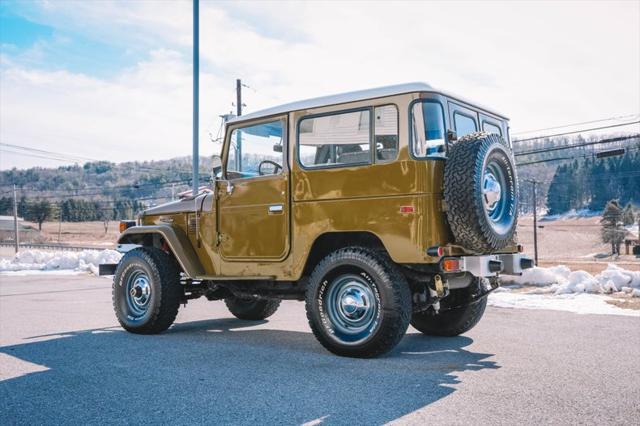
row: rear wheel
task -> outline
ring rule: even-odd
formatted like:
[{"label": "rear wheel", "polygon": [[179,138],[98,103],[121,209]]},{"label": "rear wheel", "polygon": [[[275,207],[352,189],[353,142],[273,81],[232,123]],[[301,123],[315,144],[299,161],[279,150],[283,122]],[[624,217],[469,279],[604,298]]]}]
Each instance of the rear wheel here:
[{"label": "rear wheel", "polygon": [[487,297],[483,297],[478,300],[472,300],[472,294],[481,291],[482,279],[476,277],[473,282],[468,288],[462,289],[452,290],[450,295],[441,302],[441,310],[437,314],[431,309],[421,312],[417,312],[412,315],[411,324],[414,328],[427,335],[438,336],[456,336],[464,333],[470,330],[479,322],[483,315],[487,304]]},{"label": "rear wheel", "polygon": [[122,327],[128,331],[141,334],[152,334],[162,332],[171,326],[176,317],[183,292],[179,279],[179,269],[174,259],[169,255],[161,250],[154,248],[137,248],[126,253],[120,262],[117,268],[112,288],[112,301],[117,318]]},{"label": "rear wheel", "polygon": [[392,349],[399,341],[405,333],[409,323],[411,311],[411,298],[408,285],[404,277],[386,255],[366,248],[352,247],[338,250],[325,258],[316,266],[310,278],[306,299],[306,309],[310,326],[315,336],[324,347],[335,354],[354,357],[375,357]]},{"label": "rear wheel", "polygon": [[245,320],[262,320],[271,316],[276,312],[280,304],[280,300],[271,299],[243,298],[235,296],[225,298],[225,303],[230,312],[237,318]]}]

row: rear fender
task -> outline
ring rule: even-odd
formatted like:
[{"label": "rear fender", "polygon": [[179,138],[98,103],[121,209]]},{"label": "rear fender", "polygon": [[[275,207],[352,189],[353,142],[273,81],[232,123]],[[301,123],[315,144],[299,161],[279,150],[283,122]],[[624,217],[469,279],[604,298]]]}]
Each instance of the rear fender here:
[{"label": "rear fender", "polygon": [[133,248],[133,246],[155,246],[160,248],[160,243],[161,239],[166,242],[170,250],[180,265],[183,271],[188,277],[193,278],[204,275],[204,269],[197,256],[188,238],[182,230],[174,228],[168,225],[150,225],[146,226],[136,226],[128,228],[122,233],[117,242],[119,251],[125,252]]}]

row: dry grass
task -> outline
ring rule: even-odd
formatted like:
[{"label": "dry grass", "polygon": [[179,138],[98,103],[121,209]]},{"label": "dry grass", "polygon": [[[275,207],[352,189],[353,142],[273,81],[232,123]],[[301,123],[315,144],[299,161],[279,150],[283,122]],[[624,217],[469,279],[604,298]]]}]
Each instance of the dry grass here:
[{"label": "dry grass", "polygon": [[[119,234],[118,227],[118,221],[110,221],[105,234],[104,223],[95,221],[97,222],[63,222],[60,224],[56,222],[45,222],[42,227],[42,231],[35,242],[48,243],[62,243],[72,245],[104,246],[105,248],[114,247]],[[25,225],[30,225],[37,229],[37,224],[25,222]]]},{"label": "dry grass", "polygon": [[621,308],[626,309],[640,310],[640,298],[633,298],[615,297],[609,300],[605,301],[610,304]]},{"label": "dry grass", "polygon": [[[640,260],[631,255],[623,255],[616,259],[608,258],[597,259],[593,256],[600,254],[606,254],[610,252],[610,245],[600,242],[600,216],[588,218],[580,218],[538,222],[538,238],[539,265],[547,267],[564,264],[573,269],[581,269],[591,273],[598,273],[605,269],[608,263],[612,263],[629,270],[640,271]],[[533,216],[521,216],[519,220],[518,233],[520,243],[524,245],[527,253],[533,255]],[[624,252],[624,245],[621,250]]]}]

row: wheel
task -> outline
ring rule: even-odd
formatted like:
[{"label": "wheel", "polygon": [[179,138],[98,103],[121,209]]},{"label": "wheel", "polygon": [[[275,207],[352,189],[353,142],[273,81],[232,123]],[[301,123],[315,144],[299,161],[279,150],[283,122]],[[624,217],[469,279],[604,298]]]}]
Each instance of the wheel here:
[{"label": "wheel", "polygon": [[481,132],[467,135],[453,144],[446,160],[444,176],[444,196],[447,207],[447,218],[457,244],[477,253],[490,253],[504,248],[514,242],[517,220],[517,182],[513,158],[510,148],[500,136]]},{"label": "wheel", "polygon": [[169,255],[161,250],[154,248],[137,248],[126,253],[120,262],[115,273],[112,291],[113,305],[118,321],[125,330],[140,334],[154,334],[164,331],[172,325],[176,317],[183,292],[179,279],[179,269],[174,259]]},{"label": "wheel", "polygon": [[306,294],[306,311],[310,326],[315,336],[326,349],[338,355],[354,357],[374,357],[389,351],[400,341],[408,328],[412,305],[408,282],[386,255],[366,248],[351,247],[337,250],[326,257],[316,266],[311,275]]},{"label": "wheel", "polygon": [[248,320],[262,320],[268,318],[276,312],[280,304],[281,300],[271,299],[243,298],[232,296],[224,299],[227,307],[232,314],[239,319]]},{"label": "wheel", "polygon": [[456,336],[464,333],[470,330],[479,322],[483,315],[487,304],[487,297],[471,302],[469,299],[471,293],[479,291],[483,279],[475,278],[473,283],[467,288],[463,289],[451,290],[451,294],[440,302],[441,306],[441,310],[437,315],[431,310],[413,313],[411,320],[411,325],[423,334],[435,336]]}]

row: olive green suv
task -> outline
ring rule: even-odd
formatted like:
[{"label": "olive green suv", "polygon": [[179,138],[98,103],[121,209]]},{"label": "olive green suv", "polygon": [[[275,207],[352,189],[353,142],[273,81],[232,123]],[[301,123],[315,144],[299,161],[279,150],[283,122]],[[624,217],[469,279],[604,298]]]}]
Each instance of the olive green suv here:
[{"label": "olive green suv", "polygon": [[517,275],[533,265],[516,242],[518,199],[517,179],[505,116],[422,83],[411,83],[300,101],[233,118],[227,122],[224,142],[211,185],[199,193],[143,211],[136,221],[125,221],[117,247],[124,255],[118,265],[101,265],[101,274],[114,274],[113,301],[117,318],[126,330],[136,333],[159,333],[172,325],[180,304],[203,296],[210,300],[224,300],[231,313],[242,320],[262,320],[275,313],[282,299],[304,300],[311,330],[325,348],[339,355],[369,358],[387,352],[399,342],[410,324],[426,335],[455,336],[472,328],[484,314],[487,294],[498,286],[501,273]]}]

